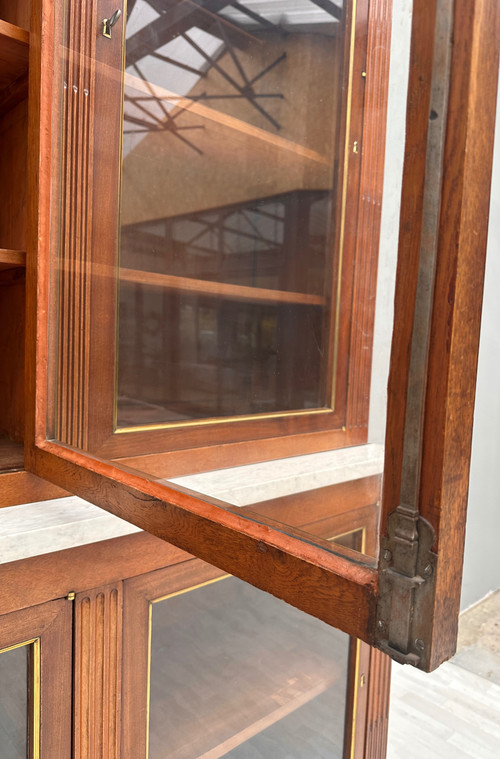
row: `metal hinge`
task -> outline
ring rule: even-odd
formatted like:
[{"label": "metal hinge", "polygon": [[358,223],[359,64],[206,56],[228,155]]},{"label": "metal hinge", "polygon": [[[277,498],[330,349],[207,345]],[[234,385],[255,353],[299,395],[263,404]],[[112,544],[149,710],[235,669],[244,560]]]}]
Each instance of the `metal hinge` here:
[{"label": "metal hinge", "polygon": [[380,566],[379,597],[377,606],[376,639],[375,645],[400,663],[405,663],[425,669],[429,655],[432,618],[432,607],[434,595],[437,557],[432,548],[435,542],[435,533],[433,527],[410,507],[402,504],[389,517],[387,526],[388,536],[382,539]]}]

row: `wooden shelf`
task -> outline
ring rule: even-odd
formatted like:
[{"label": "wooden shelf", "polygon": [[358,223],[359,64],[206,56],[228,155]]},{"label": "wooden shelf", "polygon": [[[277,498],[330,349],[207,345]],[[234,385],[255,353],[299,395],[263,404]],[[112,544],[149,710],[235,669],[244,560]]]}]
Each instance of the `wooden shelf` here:
[{"label": "wooden shelf", "polygon": [[25,97],[26,97],[28,90],[29,32],[5,21],[0,20],[0,116]]},{"label": "wooden shelf", "polygon": [[0,436],[0,472],[22,469],[24,466],[24,448],[23,443],[15,442],[4,436]]},{"label": "wooden shelf", "polygon": [[25,251],[5,249],[0,248],[0,271],[20,267],[25,267],[26,263],[26,255]]},{"label": "wooden shelf", "polygon": [[282,303],[321,306],[325,304],[325,297],[320,295],[230,284],[189,278],[150,272],[120,268],[120,281],[141,284],[154,287],[210,297],[220,296],[233,300],[241,300],[257,302]]}]

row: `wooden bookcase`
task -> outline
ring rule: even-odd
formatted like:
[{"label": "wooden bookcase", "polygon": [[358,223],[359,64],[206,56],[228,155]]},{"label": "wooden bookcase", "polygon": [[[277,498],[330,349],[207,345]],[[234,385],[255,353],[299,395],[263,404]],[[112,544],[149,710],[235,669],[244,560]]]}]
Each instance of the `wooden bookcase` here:
[{"label": "wooden bookcase", "polygon": [[[338,745],[333,755],[351,759],[384,759],[387,734],[390,673],[390,659],[373,648],[339,633],[205,563],[143,532],[3,564],[0,594],[0,653],[11,646],[41,639],[38,667],[43,708],[40,735],[40,759],[71,756],[77,759],[134,759],[147,755],[150,679],[149,641],[157,608],[160,612],[160,647],[175,636],[178,644],[174,671],[169,658],[159,654],[166,671],[157,684],[151,738],[161,748],[172,730],[182,756],[197,757],[196,747],[204,746],[217,757],[270,729],[285,746],[290,727],[286,717],[300,719],[302,706],[317,715],[311,731],[321,743],[324,732]],[[237,637],[228,671],[234,676],[220,677],[214,664],[220,660],[221,641],[209,634],[215,623],[221,639],[225,637],[224,621]],[[217,691],[197,719],[181,704],[187,691],[203,701],[207,683],[214,683]],[[36,709],[32,709],[32,735],[39,731]],[[334,711],[325,713],[321,702],[325,697]],[[238,678],[240,656],[243,679]],[[315,653],[318,638],[322,655]]]},{"label": "wooden bookcase", "polygon": [[25,352],[26,270],[26,236],[28,209],[27,181],[28,125],[29,99],[30,7],[29,0],[1,0],[0,5],[0,356],[0,485],[0,507],[62,495],[63,491],[24,471],[25,407]]}]

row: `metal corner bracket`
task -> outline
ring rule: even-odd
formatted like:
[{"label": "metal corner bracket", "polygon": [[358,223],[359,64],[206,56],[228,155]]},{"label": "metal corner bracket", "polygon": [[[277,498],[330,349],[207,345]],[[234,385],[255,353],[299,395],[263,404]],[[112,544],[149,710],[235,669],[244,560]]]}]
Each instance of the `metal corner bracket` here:
[{"label": "metal corner bracket", "polygon": [[429,644],[432,624],[432,609],[435,587],[437,556],[432,550],[435,540],[435,532],[432,526],[409,506],[401,503],[388,519],[387,528],[388,535],[383,538],[381,546],[379,592],[375,628],[375,646],[399,663],[410,664],[421,669],[426,670],[430,652]]}]

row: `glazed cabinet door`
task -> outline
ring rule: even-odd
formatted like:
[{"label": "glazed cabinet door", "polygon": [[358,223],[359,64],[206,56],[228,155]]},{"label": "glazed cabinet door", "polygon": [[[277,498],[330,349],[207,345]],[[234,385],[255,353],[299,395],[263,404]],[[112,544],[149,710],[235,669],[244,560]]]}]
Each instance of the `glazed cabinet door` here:
[{"label": "glazed cabinet door", "polygon": [[53,757],[71,759],[71,732],[72,718],[71,709],[72,687],[71,667],[72,655],[72,605],[65,598],[0,616],[0,755],[6,759],[49,759]]},{"label": "glazed cabinet door", "polygon": [[[429,670],[454,653],[458,613],[498,67],[500,12],[495,0],[417,0],[396,8],[407,34],[391,36],[390,0],[326,0],[282,6],[277,0],[130,3],[116,8],[107,0],[33,2],[31,88],[29,324],[38,326],[28,356],[29,391],[28,468],[201,559],[386,652],[396,659]],[[390,247],[391,227],[399,230],[399,246]],[[369,539],[360,542],[356,533],[369,523]],[[384,210],[388,220],[382,236],[380,220]]]},{"label": "glazed cabinet door", "polygon": [[[124,588],[123,759],[141,756],[154,759],[168,755],[171,759],[269,757],[293,757],[297,759],[344,759],[383,758],[385,754],[390,663],[387,657],[281,602],[243,582],[196,560],[126,581]],[[376,692],[378,712],[374,714]]]}]

